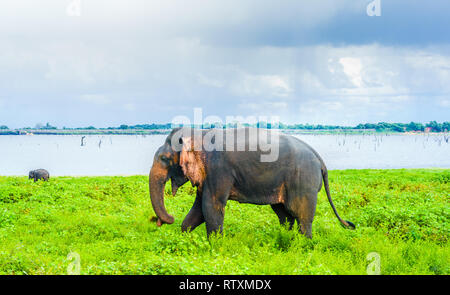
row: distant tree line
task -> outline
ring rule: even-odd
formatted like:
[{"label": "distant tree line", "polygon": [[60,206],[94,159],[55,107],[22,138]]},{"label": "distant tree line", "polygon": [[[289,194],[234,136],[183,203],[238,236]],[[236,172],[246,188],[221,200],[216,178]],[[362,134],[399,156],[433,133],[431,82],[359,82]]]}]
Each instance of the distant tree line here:
[{"label": "distant tree line", "polygon": [[[427,128],[432,132],[439,132],[450,131],[450,122],[439,123],[435,121],[424,124],[415,122],[405,123],[390,123],[384,122],[359,124],[355,126],[323,125],[319,124],[315,125],[311,124],[290,124],[278,123],[275,128],[283,129],[302,130],[349,130],[353,129],[364,130],[389,131],[400,132],[423,131]],[[224,124],[220,123],[206,123],[200,126],[198,126],[191,124],[190,127],[198,127],[207,129],[214,128],[236,128],[238,125],[246,127],[272,128],[272,124],[265,122],[259,122],[254,124],[244,123],[243,124],[233,123]],[[130,125],[121,125],[118,127],[109,127],[106,129],[170,129],[174,127],[170,122],[165,124],[147,124],[128,126]]]},{"label": "distant tree line", "polygon": [[355,127],[355,129],[374,129],[378,131],[382,131],[387,130],[400,132],[411,131],[425,131],[426,128],[429,128],[429,131],[433,132],[437,132],[450,131],[450,122],[439,123],[435,121],[431,121],[425,124],[415,122],[405,123],[390,123],[382,122],[375,124],[368,123],[364,124],[360,124]]},{"label": "distant tree line", "polygon": [[28,127],[23,128],[21,129],[28,130],[34,129],[43,130],[57,130],[58,128],[54,126],[50,125],[50,123],[46,123],[46,125],[44,125],[41,123],[37,123],[34,128]]},{"label": "distant tree line", "polygon": [[129,129],[142,129],[146,130],[165,129],[170,129],[172,128],[172,124],[171,123],[161,124],[156,124],[152,123],[154,124],[142,124],[129,126],[127,125],[121,125],[117,128],[111,127],[106,128],[109,129],[124,129],[122,130]]},{"label": "distant tree line", "polygon": [[72,128],[64,127],[61,129],[66,130],[97,130],[97,128],[93,126],[89,126],[87,127],[82,127]]},{"label": "distant tree line", "polygon": [[[302,124],[289,124],[279,123],[273,127],[271,123],[263,122],[259,122],[252,124],[246,123],[240,124],[236,122],[227,124],[217,123],[205,123],[199,126],[195,125],[190,125],[190,127],[197,128],[203,128],[207,129],[214,128],[235,128],[239,126],[249,127],[268,128],[268,129],[275,128],[286,130],[374,130],[380,132],[384,131],[401,132],[419,132],[423,131],[438,132],[446,132],[450,131],[450,122],[439,123],[436,121],[431,121],[425,124],[415,122],[405,123],[390,123],[384,122],[359,124],[353,127],[351,126]],[[127,125],[123,124],[118,127],[97,128],[93,126],[74,128],[69,128],[63,127],[62,130],[152,130],[171,129],[176,126],[170,123],[160,124],[151,124]],[[36,124],[35,128],[26,127],[21,129],[26,130],[36,129],[43,130],[57,130],[58,128],[48,123],[46,125],[40,124]],[[0,125],[0,130],[9,130],[8,126],[4,125]]]}]

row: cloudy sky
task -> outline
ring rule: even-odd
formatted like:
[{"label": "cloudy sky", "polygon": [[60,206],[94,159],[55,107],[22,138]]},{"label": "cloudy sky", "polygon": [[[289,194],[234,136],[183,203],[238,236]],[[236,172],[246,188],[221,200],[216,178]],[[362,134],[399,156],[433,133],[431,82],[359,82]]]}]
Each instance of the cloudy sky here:
[{"label": "cloudy sky", "polygon": [[449,121],[450,115],[450,2],[446,0],[423,1],[415,0],[380,0],[381,16],[368,16],[366,7],[373,0],[321,0],[317,1],[283,0],[213,0],[5,0],[0,2],[0,124],[15,128],[49,122],[59,127],[76,127],[93,125],[97,127],[117,126],[121,124],[165,123],[180,115],[193,117],[193,107],[202,107],[203,115],[228,116],[279,116],[284,123],[303,123],[352,125],[363,122]]}]

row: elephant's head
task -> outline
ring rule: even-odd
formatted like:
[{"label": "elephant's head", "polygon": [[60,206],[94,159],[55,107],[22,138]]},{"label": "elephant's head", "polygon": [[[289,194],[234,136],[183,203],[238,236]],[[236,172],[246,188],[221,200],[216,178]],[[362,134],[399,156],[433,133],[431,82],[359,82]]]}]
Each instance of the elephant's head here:
[{"label": "elephant's head", "polygon": [[29,179],[33,179],[35,176],[35,172],[34,171],[30,171],[29,174]]},{"label": "elephant's head", "polygon": [[183,132],[190,132],[190,130],[178,128],[173,130],[166,139],[163,145],[159,148],[155,154],[152,167],[150,172],[149,179],[150,196],[153,208],[158,218],[157,223],[160,226],[165,223],[170,224],[174,223],[174,218],[166,210],[164,203],[164,190],[166,182],[170,179],[172,187],[172,194],[175,195],[179,187],[188,181],[180,164],[180,156],[182,148],[182,138]]}]

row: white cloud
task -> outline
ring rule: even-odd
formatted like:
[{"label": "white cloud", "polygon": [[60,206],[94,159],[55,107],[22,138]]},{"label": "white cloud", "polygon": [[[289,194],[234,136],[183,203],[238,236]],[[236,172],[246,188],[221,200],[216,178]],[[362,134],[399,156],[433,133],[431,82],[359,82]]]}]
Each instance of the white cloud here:
[{"label": "white cloud", "polygon": [[270,113],[270,111],[268,112],[268,108],[272,111],[276,111],[276,110],[280,111],[280,109],[285,109],[288,107],[288,103],[280,101],[276,102],[266,102],[260,101],[262,102],[254,103],[242,103],[238,105],[239,107],[240,108],[249,110],[254,111],[258,113],[266,112],[266,113]]},{"label": "white cloud", "polygon": [[348,77],[353,84],[357,87],[361,87],[363,86],[361,73],[363,67],[360,59],[351,57],[343,57],[339,59],[339,63],[343,66],[343,71]]},{"label": "white cloud", "polygon": [[112,101],[109,98],[104,95],[100,94],[84,94],[86,95],[81,95],[80,98],[82,101],[90,103],[102,105],[108,104]]},{"label": "white cloud", "polygon": [[443,98],[438,101],[438,105],[446,108],[450,108],[450,99],[448,98]]},{"label": "white cloud", "polygon": [[276,75],[260,75],[244,74],[240,80],[235,82],[231,87],[233,92],[241,96],[252,96],[275,97],[287,97],[292,91],[287,78]]},{"label": "white cloud", "polygon": [[212,79],[200,73],[198,74],[197,75],[197,80],[200,84],[213,87],[220,88],[224,87],[224,82],[220,80],[216,79]]},{"label": "white cloud", "polygon": [[136,105],[133,103],[128,103],[124,105],[124,109],[128,111],[135,111],[136,109]]}]

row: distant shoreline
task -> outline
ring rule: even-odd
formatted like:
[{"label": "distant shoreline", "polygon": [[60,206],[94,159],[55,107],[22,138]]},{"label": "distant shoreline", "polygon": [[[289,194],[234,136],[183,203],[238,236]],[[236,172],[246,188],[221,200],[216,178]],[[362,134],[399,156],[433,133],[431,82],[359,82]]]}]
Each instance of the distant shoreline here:
[{"label": "distant shoreline", "polygon": [[8,130],[0,131],[0,135],[23,135],[27,136],[38,135],[155,135],[168,134],[171,130],[166,129],[152,130],[110,130],[94,129],[96,130],[88,129],[82,129],[78,130]]},{"label": "distant shoreline", "polygon": [[[89,135],[165,135],[170,133],[172,129],[155,129],[151,130],[145,129],[90,129],[65,130],[53,129],[52,130],[32,129],[22,130],[24,129],[18,129],[14,130],[0,130],[0,135],[13,135],[22,136],[45,135]],[[428,135],[426,134],[440,135],[449,134],[449,132],[436,132],[414,131],[404,131],[404,132],[388,130],[362,129],[312,129],[308,130],[298,129],[274,129],[286,134],[305,134],[322,135],[345,134],[352,135],[375,134],[387,134],[410,135]]]}]

